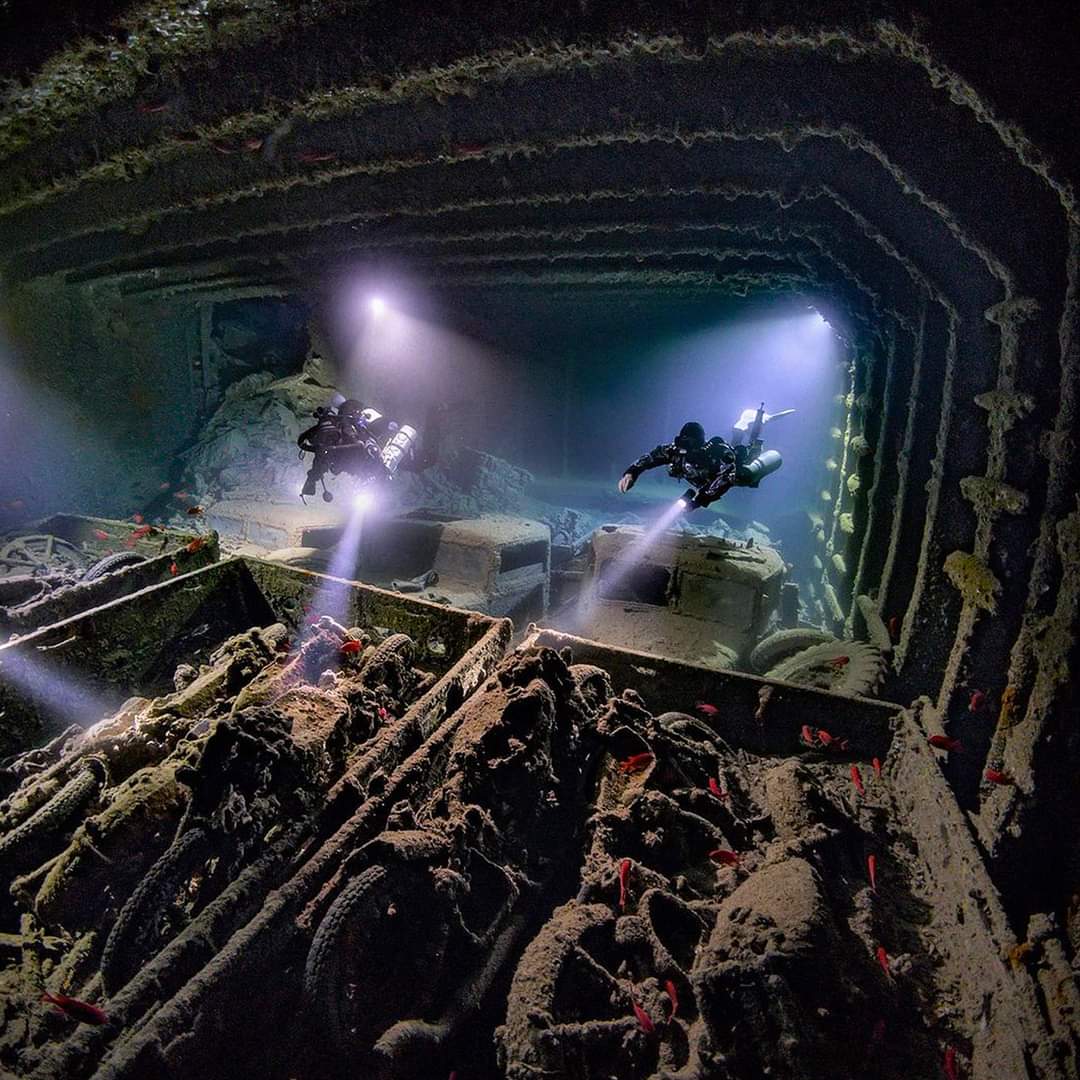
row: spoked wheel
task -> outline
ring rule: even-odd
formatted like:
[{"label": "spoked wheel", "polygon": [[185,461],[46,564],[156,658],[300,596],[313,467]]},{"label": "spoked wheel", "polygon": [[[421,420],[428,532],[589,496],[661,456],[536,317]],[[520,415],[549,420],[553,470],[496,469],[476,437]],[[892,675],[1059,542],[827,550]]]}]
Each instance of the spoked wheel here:
[{"label": "spoked wheel", "polygon": [[328,1066],[355,1070],[384,1032],[403,1019],[424,1019],[436,997],[450,930],[443,903],[435,892],[428,866],[372,866],[350,882],[333,902],[316,931],[305,966],[304,991],[309,1018],[319,1026]]},{"label": "spoked wheel", "polygon": [[10,572],[29,572],[46,569],[68,568],[81,571],[87,566],[89,560],[86,555],[70,542],[51,534],[32,534],[14,538],[0,548],[0,570]]}]

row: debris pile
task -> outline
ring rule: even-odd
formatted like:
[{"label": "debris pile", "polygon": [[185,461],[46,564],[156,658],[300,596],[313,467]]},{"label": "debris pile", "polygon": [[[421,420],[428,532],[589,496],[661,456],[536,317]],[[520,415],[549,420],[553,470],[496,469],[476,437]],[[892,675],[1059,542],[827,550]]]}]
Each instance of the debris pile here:
[{"label": "debris pile", "polygon": [[132,698],[115,714],[86,731],[74,726],[45,746],[3,763],[0,784],[8,794],[0,805],[0,874],[9,965],[0,974],[5,1022],[0,1040],[0,1065],[25,1075],[88,1014],[60,1006],[59,1014],[40,1004],[43,993],[98,1003],[109,1016],[107,1001],[274,844],[297,839],[344,770],[349,755],[406,710],[436,679],[412,665],[413,643],[406,635],[342,627],[323,615],[291,646],[284,624],[252,629],[226,640],[198,670],[182,664],[175,674],[175,693],[156,699]]},{"label": "debris pile", "polygon": [[310,359],[299,374],[282,378],[269,371],[257,371],[243,377],[227,388],[221,404],[200,433],[193,447],[183,454],[183,486],[200,498],[220,498],[225,492],[235,497],[264,495],[268,492],[300,490],[307,470],[298,455],[296,441],[301,432],[311,425],[314,408],[326,405],[334,390],[319,358]]},{"label": "debris pile", "polygon": [[910,917],[917,906],[917,874],[889,819],[889,797],[879,773],[865,783],[856,766],[838,765],[830,733],[823,731],[806,761],[761,758],[731,749],[709,724],[682,713],[648,714],[632,691],[610,701],[597,729],[604,742],[579,890],[574,898],[557,909],[523,954],[514,978],[505,1025],[498,1032],[501,1061],[510,1080],[545,1074],[573,1078],[730,1075],[822,1077],[871,1071],[881,1076],[933,1075],[941,1053],[957,1037],[940,1018],[945,1002],[925,933]]},{"label": "debris pile", "polygon": [[421,472],[402,472],[395,479],[395,499],[402,508],[427,507],[446,513],[470,517],[521,511],[526,490],[534,478],[528,471],[491,454],[464,446],[457,448],[447,447],[432,467]]},{"label": "debris pile", "polygon": [[[976,860],[938,835],[913,777],[933,763],[924,737],[895,736],[884,766],[849,727],[850,740],[804,724],[788,755],[753,753],[724,741],[725,705],[654,715],[632,688],[617,696],[607,672],[544,646],[519,649],[472,696],[451,690],[425,711],[415,704],[435,678],[415,670],[408,636],[345,629],[324,615],[291,647],[281,623],[231,637],[201,669],[178,668],[175,695],[128,701],[116,716],[5,763],[8,797],[0,806],[0,863],[7,883],[2,1064],[24,1075],[120,1078],[247,1075],[310,1080],[359,1075],[396,1080],[433,1076],[631,1078],[910,1076],[983,1075],[991,1053],[1020,1054],[1023,986],[986,941],[1003,918]],[[776,699],[755,723],[798,727]],[[977,969],[991,1005],[965,983],[965,971]],[[933,873],[940,862],[966,868],[959,881]]]}]

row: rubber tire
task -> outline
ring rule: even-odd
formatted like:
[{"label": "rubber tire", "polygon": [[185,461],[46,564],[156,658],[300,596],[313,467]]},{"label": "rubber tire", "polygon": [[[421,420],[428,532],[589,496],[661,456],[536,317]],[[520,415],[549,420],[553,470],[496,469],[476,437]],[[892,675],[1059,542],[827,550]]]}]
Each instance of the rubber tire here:
[{"label": "rubber tire", "polygon": [[[384,931],[374,925],[377,914],[389,898],[395,905],[410,895],[418,912],[422,906],[416,873],[399,876],[402,868],[377,865],[366,869],[346,885],[328,909],[314,935],[305,964],[303,991],[306,1013],[318,1034],[321,1051],[327,1068],[339,1070],[347,1063],[365,1055],[370,1048],[359,1044],[350,1026],[350,1010],[345,1001],[342,989],[343,967],[348,961],[350,924],[365,928],[366,933],[378,937]],[[431,1003],[428,999],[434,988],[414,982],[411,992],[415,999],[405,1010],[406,1016],[395,1017],[390,1025],[414,1015],[421,1015]],[[433,985],[439,979],[438,965],[432,956],[427,968]],[[416,957],[403,957],[403,966],[423,971],[424,965],[416,963]],[[432,925],[440,920],[435,904],[429,904]],[[412,935],[409,941],[424,944],[422,931]],[[434,951],[438,954],[446,944],[435,942]],[[368,1033],[376,1038],[382,1035],[381,1029]]]},{"label": "rubber tire", "polygon": [[809,686],[816,685],[815,680],[805,678],[803,672],[818,670],[839,650],[850,657],[849,662],[830,681],[828,692],[840,694],[867,697],[873,696],[885,673],[885,660],[878,649],[865,641],[842,641],[839,646],[833,643],[812,646],[783,661],[765,674],[767,678]]},{"label": "rubber tire", "polygon": [[105,943],[100,963],[100,971],[105,989],[110,996],[127,984],[161,946],[156,940],[155,914],[179,889],[181,882],[214,852],[210,839],[205,829],[195,828],[182,833],[159,858],[145,875],[121,909]]},{"label": "rubber tire", "polygon": [[73,778],[59,791],[32,815],[0,839],[0,863],[4,866],[6,875],[13,878],[15,870],[36,865],[43,857],[50,844],[55,848],[54,836],[66,827],[74,816],[83,810],[98,794],[106,780],[106,770],[102,761],[92,758],[87,760]]},{"label": "rubber tire", "polygon": [[797,627],[777,631],[768,635],[759,642],[750,653],[749,662],[751,669],[758,674],[762,674],[771,669],[784,659],[812,646],[841,641],[833,634],[813,627]]},{"label": "rubber tire", "polygon": [[147,561],[147,557],[135,551],[123,551],[106,556],[91,565],[79,580],[84,584],[98,579],[117,570]]}]

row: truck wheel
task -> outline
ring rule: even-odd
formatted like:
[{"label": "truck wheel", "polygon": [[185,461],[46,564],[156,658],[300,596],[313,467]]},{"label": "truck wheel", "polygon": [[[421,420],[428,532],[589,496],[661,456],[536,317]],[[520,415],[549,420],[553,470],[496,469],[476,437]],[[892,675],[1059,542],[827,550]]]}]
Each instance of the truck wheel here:
[{"label": "truck wheel", "polygon": [[853,696],[873,696],[884,674],[885,662],[880,650],[866,642],[850,640],[819,644],[803,650],[783,661],[765,673],[765,677]]},{"label": "truck wheel", "polygon": [[[328,909],[312,940],[304,970],[304,998],[308,1015],[321,1036],[321,1051],[330,1066],[338,1067],[367,1058],[379,1036],[401,1020],[422,1016],[431,1003],[442,969],[449,928],[427,869],[418,872],[410,868],[371,866],[347,884]],[[393,982],[378,979],[377,973],[394,972]]]},{"label": "truck wheel", "polygon": [[768,635],[759,642],[750,653],[749,662],[753,671],[762,674],[796,653],[815,645],[839,642],[835,635],[819,629],[810,627],[797,627],[778,631]]},{"label": "truck wheel", "polygon": [[121,909],[105,943],[100,964],[101,975],[106,991],[111,995],[125,985],[160,949],[159,914],[179,893],[187,880],[213,853],[210,837],[204,828],[193,828],[178,836],[145,875]]},{"label": "truck wheel", "polygon": [[123,551],[106,556],[93,563],[82,576],[81,582],[87,583],[98,579],[120,569],[147,561],[146,557],[134,551]]}]

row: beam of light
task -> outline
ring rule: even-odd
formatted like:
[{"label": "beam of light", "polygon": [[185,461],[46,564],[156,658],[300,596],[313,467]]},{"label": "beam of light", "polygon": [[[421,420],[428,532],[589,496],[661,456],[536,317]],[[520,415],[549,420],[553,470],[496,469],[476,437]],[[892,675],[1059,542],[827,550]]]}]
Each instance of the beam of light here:
[{"label": "beam of light", "polygon": [[[4,462],[0,477],[0,532],[41,515],[77,504],[84,514],[104,512],[115,506],[113,488],[101,478],[109,470],[90,468],[90,464],[116,461],[118,451],[84,402],[51,388],[35,368],[33,355],[21,355],[9,339],[0,295],[0,460]],[[73,461],[80,463],[81,468],[72,468]],[[74,393],[69,385],[66,394]]]},{"label": "beam of light", "polygon": [[[765,402],[768,414],[794,408],[795,413],[767,425],[762,436],[766,448],[782,453],[785,464],[756,489],[735,487],[709,510],[771,523],[799,508],[815,506],[820,488],[817,473],[824,457],[821,434],[833,425],[834,394],[846,391],[845,349],[841,336],[842,324],[829,305],[804,302],[749,306],[744,315],[730,316],[682,333],[677,328],[631,365],[627,359],[633,344],[619,344],[622,351],[599,355],[581,394],[589,400],[603,400],[611,415],[621,417],[608,439],[604,459],[591,450],[578,454],[585,467],[611,476],[650,447],[671,441],[685,420],[700,420],[708,434],[731,440],[733,426],[743,409]],[[640,497],[676,498],[683,491],[659,469],[639,480]],[[583,428],[594,445],[597,441],[592,426]]]},{"label": "beam of light", "polygon": [[57,665],[43,660],[34,654],[50,647],[17,646],[0,651],[0,705],[6,704],[3,699],[9,694],[18,701],[19,697],[30,703],[43,716],[55,721],[60,728],[75,723],[88,727],[115,713],[123,698],[119,692],[113,700],[93,690],[88,679],[71,672],[62,673]]},{"label": "beam of light", "polygon": [[[478,432],[492,432],[513,411],[506,376],[506,361],[499,351],[453,328],[461,314],[456,307],[443,310],[444,297],[437,303],[425,286],[386,270],[379,272],[357,272],[340,281],[327,308],[327,327],[341,362],[339,389],[399,424],[409,424],[418,430],[420,445],[436,446],[439,437],[432,438],[430,418],[437,412],[454,417],[454,424],[468,425]],[[380,315],[373,315],[373,300],[384,301]]]},{"label": "beam of light", "polygon": [[334,549],[325,577],[315,592],[310,605],[310,616],[312,620],[326,614],[336,621],[348,625],[346,621],[349,615],[349,600],[352,586],[350,582],[354,575],[362,539],[364,522],[373,500],[371,492],[361,491],[353,497],[351,510],[340,539]]},{"label": "beam of light", "polygon": [[[667,506],[654,522],[643,529],[641,535],[626,547],[603,568],[603,587],[609,592],[625,580],[655,543],[688,508],[686,499],[680,498]],[[600,599],[600,568],[596,567],[589,587],[580,594],[576,608],[570,620],[571,626],[567,628],[572,631],[585,629]]]},{"label": "beam of light", "polygon": [[386,308],[385,300],[381,297],[376,295],[371,297],[368,304],[371,314],[377,318],[385,312]]}]

